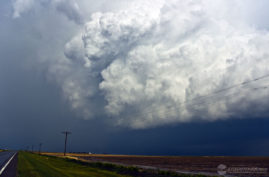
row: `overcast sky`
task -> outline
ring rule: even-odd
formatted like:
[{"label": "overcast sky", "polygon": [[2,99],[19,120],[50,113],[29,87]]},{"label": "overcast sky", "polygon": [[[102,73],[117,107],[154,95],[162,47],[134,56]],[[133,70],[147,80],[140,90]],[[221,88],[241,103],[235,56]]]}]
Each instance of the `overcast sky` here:
[{"label": "overcast sky", "polygon": [[89,151],[101,153],[184,155],[269,155],[269,49],[269,2],[265,0],[196,0],[173,0],[169,1],[161,0],[116,0],[112,1],[104,0],[97,1],[87,0],[1,0],[0,6],[0,147],[18,149],[43,143],[44,150],[61,152],[64,138],[60,131],[67,130],[73,131],[69,143],[69,151]]}]

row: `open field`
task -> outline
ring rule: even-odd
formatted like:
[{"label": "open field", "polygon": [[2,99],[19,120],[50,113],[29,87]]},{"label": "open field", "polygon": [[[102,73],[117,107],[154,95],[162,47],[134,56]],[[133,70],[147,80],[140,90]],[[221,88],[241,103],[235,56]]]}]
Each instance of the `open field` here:
[{"label": "open field", "polygon": [[[91,162],[110,162],[118,164],[133,165],[149,167],[154,167],[158,169],[167,169],[180,172],[191,172],[217,174],[217,168],[219,164],[224,164],[228,167],[241,168],[253,168],[257,167],[260,168],[267,169],[267,172],[257,175],[260,176],[269,176],[268,172],[269,166],[269,157],[206,157],[208,156],[202,157],[190,157],[168,156],[142,156],[120,155],[104,155],[90,154],[92,155],[86,154],[67,154],[68,156],[80,159]],[[51,155],[62,156],[62,153],[48,153]],[[248,176],[248,174],[244,174],[243,176]],[[238,174],[235,176],[240,176]]]},{"label": "open field", "polygon": [[94,162],[90,163],[83,160],[76,160],[73,156],[73,160],[70,155],[68,158],[60,158],[55,156],[42,155],[38,155],[37,153],[21,152],[19,153],[18,174],[19,177],[62,177],[66,176],[75,177],[121,177],[157,177],[207,177],[203,175],[178,174],[174,172],[157,170],[147,169],[143,169],[131,166],[124,166],[110,163],[106,163]]},{"label": "open field", "polygon": [[72,177],[90,177],[88,176],[95,177],[109,177],[107,176],[116,177],[128,177],[125,175],[121,175],[106,170],[102,170],[97,168],[92,168],[88,166],[86,166],[73,162],[68,161],[64,159],[53,157],[42,156],[25,152],[20,152],[19,154],[18,167],[18,173],[19,177],[63,177],[67,176]]}]

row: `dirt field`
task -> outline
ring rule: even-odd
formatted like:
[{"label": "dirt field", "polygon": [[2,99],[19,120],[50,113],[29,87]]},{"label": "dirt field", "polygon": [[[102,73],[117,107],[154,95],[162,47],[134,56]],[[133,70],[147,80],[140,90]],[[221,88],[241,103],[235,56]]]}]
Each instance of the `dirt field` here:
[{"label": "dirt field", "polygon": [[[167,156],[140,156],[118,155],[103,155],[73,154],[66,154],[69,156],[89,161],[96,162],[110,162],[127,165],[135,165],[149,167],[155,167],[161,169],[167,169],[182,172],[200,172],[216,174],[219,172],[217,167],[221,164],[225,164],[227,168],[225,169],[227,174],[239,176],[269,176],[268,170],[269,168],[269,157],[189,157]],[[62,153],[57,154],[53,153],[48,155],[62,156]]]}]

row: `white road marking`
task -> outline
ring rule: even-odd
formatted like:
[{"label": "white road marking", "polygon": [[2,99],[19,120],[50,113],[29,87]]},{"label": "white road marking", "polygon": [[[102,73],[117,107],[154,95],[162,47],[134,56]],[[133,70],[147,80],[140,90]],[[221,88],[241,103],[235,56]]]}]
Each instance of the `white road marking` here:
[{"label": "white road marking", "polygon": [[0,171],[0,175],[1,175],[9,164],[17,153],[15,153],[3,167]]}]

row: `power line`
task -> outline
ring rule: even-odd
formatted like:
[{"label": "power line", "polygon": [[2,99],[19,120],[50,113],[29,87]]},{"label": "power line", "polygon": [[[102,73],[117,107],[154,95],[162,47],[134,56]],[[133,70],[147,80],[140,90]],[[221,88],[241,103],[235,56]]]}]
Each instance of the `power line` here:
[{"label": "power line", "polygon": [[238,84],[235,84],[223,89],[221,89],[211,93],[211,94],[206,95],[194,98],[194,99],[206,97],[217,94],[231,90],[235,88],[250,84],[250,83],[259,81],[260,80],[267,78],[269,78],[269,74],[267,75],[265,75],[251,80],[242,82]]},{"label": "power line", "polygon": [[[218,101],[220,100],[215,99],[214,101],[214,97],[218,96],[220,95],[216,95],[214,96],[209,97],[212,98],[211,100],[205,99],[200,100],[200,102],[197,102],[189,106],[191,106],[198,105],[204,103],[202,104],[206,104]],[[259,91],[263,89],[263,90],[268,89],[269,85],[265,85],[263,86],[251,88],[247,88],[245,89],[250,89],[252,92]],[[238,93],[236,92],[234,93],[232,93],[224,96],[227,97],[225,98],[238,95]]]},{"label": "power line", "polygon": [[61,132],[64,134],[65,134],[65,142],[64,153],[64,157],[66,153],[67,139],[68,135],[72,133],[71,132],[65,131]]},{"label": "power line", "polygon": [[[259,77],[246,81],[236,84],[230,86],[223,89],[221,89],[206,95],[196,97],[185,101],[181,103],[179,103],[179,107],[177,107],[177,109],[187,104],[193,103],[195,101],[206,99],[213,97],[226,92],[232,90],[236,88],[240,88],[240,87],[249,85],[250,84],[264,79],[269,78],[269,74]],[[150,110],[143,113],[144,114],[139,114],[139,112],[137,112],[137,115],[144,116],[146,116],[146,114],[153,113],[157,111]],[[268,88],[268,86],[265,87]],[[172,111],[167,111],[170,112]],[[258,87],[257,89],[259,89]]]},{"label": "power line", "polygon": [[[216,100],[212,99],[210,100],[206,99],[202,99],[202,100],[199,101],[201,102],[195,102],[189,105],[191,107],[198,105],[212,104],[220,100],[214,99]],[[180,106],[176,108],[174,106],[173,110],[167,111],[163,111],[161,114],[160,112],[161,116],[165,117],[163,116],[169,116],[168,113],[174,111],[179,110],[177,109],[181,107],[185,105],[180,105]],[[265,86],[250,88],[248,89],[250,89],[254,92],[255,91],[260,91],[262,89],[264,90],[269,88],[269,85],[265,85]],[[225,95],[225,97],[228,97],[238,95],[238,93],[231,93],[233,94]],[[219,95],[214,95],[217,96]]]}]

